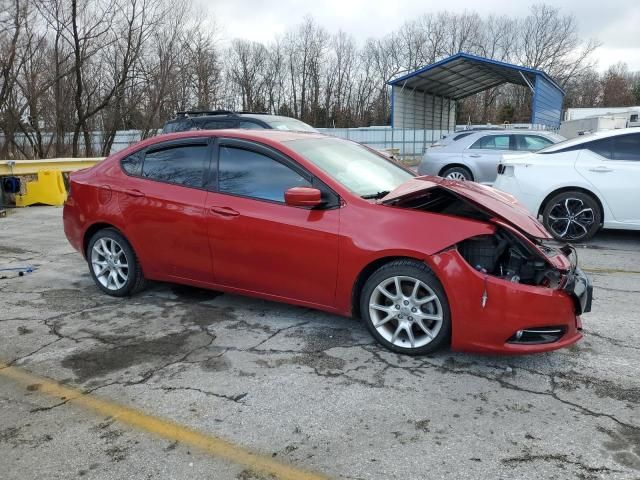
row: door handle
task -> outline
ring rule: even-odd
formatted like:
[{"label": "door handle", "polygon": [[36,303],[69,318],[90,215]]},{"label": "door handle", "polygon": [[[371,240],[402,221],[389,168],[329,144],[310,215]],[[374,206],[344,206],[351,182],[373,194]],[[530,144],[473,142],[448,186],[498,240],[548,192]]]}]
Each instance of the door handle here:
[{"label": "door handle", "polygon": [[221,215],[226,216],[232,217],[240,215],[238,214],[240,213],[230,207],[218,206],[211,206],[210,208],[210,212]]},{"label": "door handle", "polygon": [[470,154],[469,156],[473,158],[478,158],[482,156],[479,154]]},{"label": "door handle", "polygon": [[604,173],[611,172],[614,170],[612,169],[607,167],[601,166],[602,167],[597,167],[590,169],[589,170],[589,171],[599,173]]},{"label": "door handle", "polygon": [[133,197],[144,197],[145,195],[144,193],[138,190],[134,189],[130,190],[123,190],[123,193]]}]

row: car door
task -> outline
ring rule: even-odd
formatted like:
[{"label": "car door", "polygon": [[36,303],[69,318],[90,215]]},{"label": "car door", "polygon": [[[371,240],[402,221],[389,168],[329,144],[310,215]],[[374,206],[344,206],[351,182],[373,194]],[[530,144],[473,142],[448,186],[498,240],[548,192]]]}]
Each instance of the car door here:
[{"label": "car door", "polygon": [[640,225],[640,133],[629,134],[606,138],[590,142],[584,145],[584,149],[580,153],[576,162],[576,168],[580,174],[592,184],[607,204],[617,222]]},{"label": "car door", "polygon": [[464,153],[463,156],[466,164],[473,166],[472,170],[476,173],[475,181],[480,182],[491,183],[495,181],[497,174],[497,166],[501,159],[502,155],[510,153],[510,149],[514,149],[512,135],[506,134],[489,134],[481,137],[471,144]]},{"label": "car door", "polygon": [[118,204],[125,222],[125,234],[132,244],[147,274],[155,278],[172,278],[211,282],[212,269],[204,210],[207,192],[204,185],[209,173],[212,149],[208,138],[195,138],[186,140],[161,142],[122,160],[122,168],[129,177],[124,188],[118,190]]},{"label": "car door", "polygon": [[[214,278],[216,283],[233,288],[320,305],[330,306],[334,304],[338,256],[338,240],[340,213],[338,197],[294,161],[271,149],[249,141],[233,139],[220,139],[216,146],[217,178],[212,182],[206,201],[208,231],[213,260]],[[284,203],[284,191],[294,186],[312,186],[320,189],[327,200],[326,208],[310,209],[289,206]]]}]

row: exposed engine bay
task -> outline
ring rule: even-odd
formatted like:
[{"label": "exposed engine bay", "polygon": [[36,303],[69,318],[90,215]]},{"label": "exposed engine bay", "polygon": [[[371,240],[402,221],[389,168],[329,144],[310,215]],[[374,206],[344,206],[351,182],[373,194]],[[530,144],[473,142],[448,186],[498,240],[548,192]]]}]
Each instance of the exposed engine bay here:
[{"label": "exposed engine bay", "polygon": [[472,267],[481,272],[516,283],[541,286],[552,288],[557,288],[561,285],[562,276],[561,272],[549,265],[547,261],[537,252],[527,246],[513,234],[503,229],[498,229],[494,235],[485,235],[471,238],[459,243],[458,248],[459,252]]},{"label": "exposed engine bay", "polygon": [[[457,245],[458,250],[465,260],[475,269],[483,273],[517,283],[555,288],[561,287],[564,280],[562,272],[550,265],[544,255],[552,256],[560,252],[568,256],[572,252],[559,244],[549,244],[535,241],[537,249],[506,228],[498,227],[493,235],[483,235],[467,239]],[[420,194],[403,199],[395,204],[406,208],[473,219],[490,223],[493,215],[477,205],[443,188],[434,188]]]}]

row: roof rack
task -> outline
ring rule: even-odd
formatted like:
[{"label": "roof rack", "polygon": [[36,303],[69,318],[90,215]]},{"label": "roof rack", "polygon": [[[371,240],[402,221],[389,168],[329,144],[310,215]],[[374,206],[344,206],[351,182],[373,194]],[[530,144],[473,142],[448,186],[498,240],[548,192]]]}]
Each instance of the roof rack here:
[{"label": "roof rack", "polygon": [[222,115],[245,114],[269,115],[269,112],[262,112],[242,111],[220,110],[188,110],[186,111],[177,111],[176,114],[177,117],[184,117],[205,116]]},{"label": "roof rack", "polygon": [[234,114],[235,112],[228,110],[190,110],[186,111],[180,111],[176,112],[176,116],[180,117],[210,115],[223,115]]}]

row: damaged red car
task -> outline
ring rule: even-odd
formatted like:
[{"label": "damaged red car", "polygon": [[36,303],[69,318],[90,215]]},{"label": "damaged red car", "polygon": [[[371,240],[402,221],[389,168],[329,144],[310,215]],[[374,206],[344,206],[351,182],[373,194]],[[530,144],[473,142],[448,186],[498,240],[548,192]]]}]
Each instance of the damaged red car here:
[{"label": "damaged red car", "polygon": [[154,137],[115,154],[94,167],[71,175],[69,196],[64,209],[64,229],[71,244],[84,255],[95,284],[108,295],[127,296],[144,287],[145,279],[179,283],[300,305],[347,316],[360,317],[378,342],[393,351],[409,354],[426,354],[449,343],[454,350],[514,354],[541,352],[569,346],[582,338],[580,315],[591,309],[592,289],[590,281],[578,267],[573,247],[554,243],[544,227],[510,196],[479,184],[418,176],[363,145],[319,134],[270,131],[220,130],[189,132]]}]

